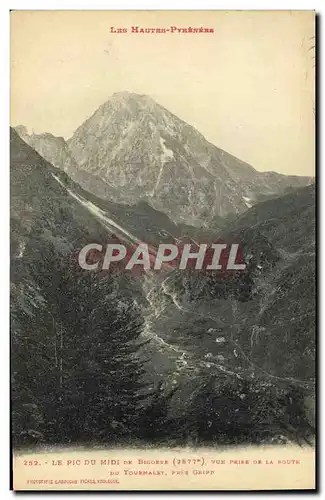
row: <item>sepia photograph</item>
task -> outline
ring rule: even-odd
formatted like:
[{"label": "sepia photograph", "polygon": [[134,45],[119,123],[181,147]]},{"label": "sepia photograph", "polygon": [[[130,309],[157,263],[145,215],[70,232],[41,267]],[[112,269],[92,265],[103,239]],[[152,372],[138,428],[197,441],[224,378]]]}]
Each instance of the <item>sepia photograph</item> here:
[{"label": "sepia photograph", "polygon": [[251,11],[171,11],[13,10],[10,14],[10,276],[11,424],[14,490],[161,490],[266,490],[315,488],[316,394],[316,206],[315,129],[316,11]]}]

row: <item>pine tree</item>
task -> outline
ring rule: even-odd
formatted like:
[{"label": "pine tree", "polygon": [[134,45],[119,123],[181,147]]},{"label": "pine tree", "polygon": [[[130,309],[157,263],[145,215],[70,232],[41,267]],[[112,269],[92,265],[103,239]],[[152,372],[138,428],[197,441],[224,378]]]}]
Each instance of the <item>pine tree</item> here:
[{"label": "pine tree", "polygon": [[[105,441],[130,438],[138,432],[138,410],[141,405],[141,389],[145,388],[142,380],[143,368],[137,354],[142,320],[131,296],[125,297],[124,290],[119,290],[116,277],[109,275],[103,276],[82,270],[75,261],[62,258],[50,241],[40,241],[38,246],[34,244],[33,252],[27,260],[28,279],[42,299],[43,307],[35,306],[31,319],[21,318],[19,334],[13,332],[13,373],[13,410],[15,417],[14,433],[18,436],[25,432],[24,428],[31,424],[28,420],[28,411],[33,408],[43,430],[42,440],[55,443]],[[18,309],[14,304],[15,317]],[[24,409],[27,403],[29,410]]]}]

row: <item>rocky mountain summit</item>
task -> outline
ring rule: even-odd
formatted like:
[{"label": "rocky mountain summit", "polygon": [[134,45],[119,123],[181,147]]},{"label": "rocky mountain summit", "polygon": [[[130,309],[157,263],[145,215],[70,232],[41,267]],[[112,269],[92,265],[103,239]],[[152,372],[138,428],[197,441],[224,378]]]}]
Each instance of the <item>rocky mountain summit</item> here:
[{"label": "rocky mountain summit", "polygon": [[174,221],[207,227],[213,218],[242,213],[260,200],[281,194],[287,189],[308,185],[311,181],[310,177],[287,176],[272,172],[258,172],[251,166],[210,143],[196,129],[177,117],[148,96],[125,92],[117,92],[96,110],[94,114],[81,125],[67,142],[50,134],[28,135],[26,129],[17,126],[17,131],[25,141],[56,166],[64,170],[88,191],[102,198],[129,204],[142,200],[171,217]]}]

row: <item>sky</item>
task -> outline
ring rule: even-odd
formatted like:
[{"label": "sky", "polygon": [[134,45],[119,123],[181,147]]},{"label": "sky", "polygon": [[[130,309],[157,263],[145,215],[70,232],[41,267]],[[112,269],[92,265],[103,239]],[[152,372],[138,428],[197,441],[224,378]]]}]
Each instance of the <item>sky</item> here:
[{"label": "sky", "polygon": [[[68,139],[82,122],[115,92],[126,91],[149,95],[159,103],[196,128],[212,143],[254,166],[258,170],[310,176],[315,175],[314,128],[314,64],[313,55],[314,11],[23,11],[12,11],[11,16],[11,126],[24,124],[31,133],[49,132]],[[214,33],[130,33],[132,25],[147,28],[188,28],[203,27],[213,29]],[[112,28],[127,28],[127,33],[112,33]]]}]

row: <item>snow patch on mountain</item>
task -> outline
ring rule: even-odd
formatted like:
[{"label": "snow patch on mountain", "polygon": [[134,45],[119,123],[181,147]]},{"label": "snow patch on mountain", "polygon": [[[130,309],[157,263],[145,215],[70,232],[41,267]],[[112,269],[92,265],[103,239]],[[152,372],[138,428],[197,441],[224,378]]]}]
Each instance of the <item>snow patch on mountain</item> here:
[{"label": "snow patch on mountain", "polygon": [[159,186],[162,176],[165,164],[170,160],[174,159],[174,155],[173,151],[167,148],[165,144],[165,140],[161,137],[159,138],[161,149],[162,147],[162,152],[160,156],[161,166],[159,170],[159,171],[155,185],[150,195],[153,198]]},{"label": "snow patch on mountain", "polygon": [[160,157],[163,164],[165,164],[169,159],[173,159],[174,158],[174,154],[172,150],[168,149],[165,144],[166,140],[161,137],[160,138],[160,144],[163,151],[163,152]]},{"label": "snow patch on mountain", "polygon": [[26,247],[26,242],[22,241],[20,241],[19,244],[19,249],[18,258],[22,258]]},{"label": "snow patch on mountain", "polygon": [[61,180],[56,175],[52,173],[53,178],[62,186],[64,187],[69,194],[71,196],[86,208],[102,222],[106,228],[112,231],[117,230],[119,231],[133,242],[137,244],[141,244],[141,241],[133,235],[127,231],[108,217],[107,217],[105,212],[90,201],[75,193],[71,189],[67,188]]},{"label": "snow patch on mountain", "polygon": [[251,208],[253,205],[251,198],[244,196],[242,197],[245,203],[248,208]]}]

